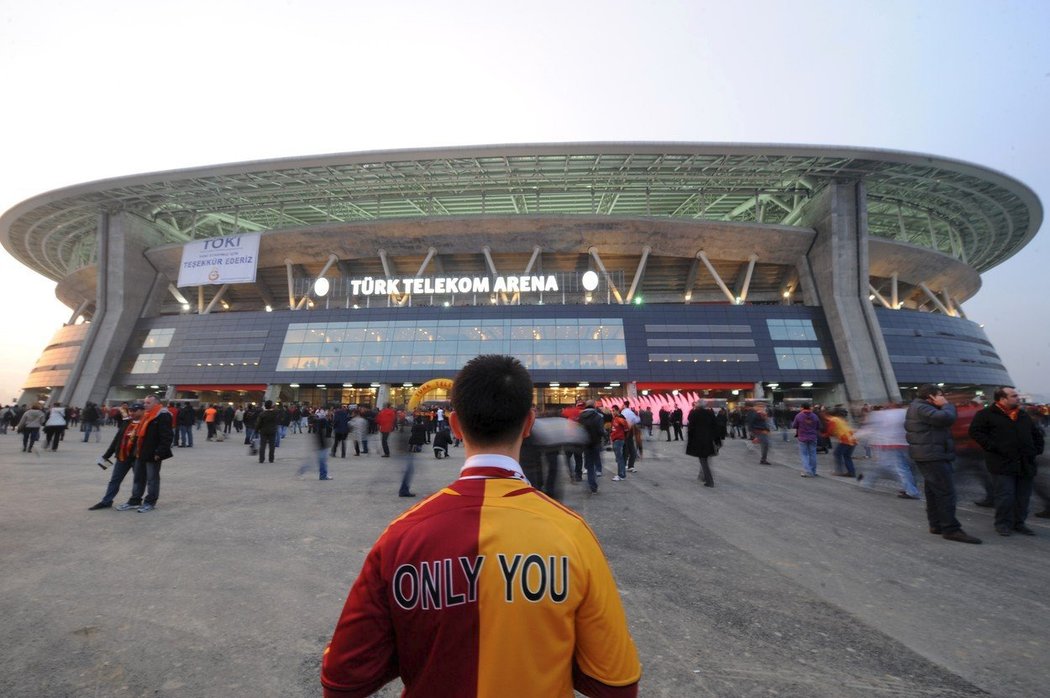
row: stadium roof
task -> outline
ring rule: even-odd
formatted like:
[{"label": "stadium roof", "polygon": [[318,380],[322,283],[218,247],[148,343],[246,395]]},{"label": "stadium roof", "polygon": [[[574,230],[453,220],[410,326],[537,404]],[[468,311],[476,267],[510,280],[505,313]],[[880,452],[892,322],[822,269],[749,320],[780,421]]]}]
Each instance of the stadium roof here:
[{"label": "stadium roof", "polygon": [[932,156],[892,151],[818,146],[664,143],[588,143],[464,147],[312,156],[212,166],[101,180],[48,192],[21,203],[0,217],[0,242],[19,261],[56,281],[93,262],[99,213],[127,211],[152,222],[161,236],[156,245],[263,230],[296,229],[327,223],[441,217],[573,215],[796,224],[804,207],[830,180],[860,178],[866,183],[870,233],[939,250],[983,272],[1013,255],[1034,237],[1042,222],[1042,207],[1036,195],[1021,182],[981,166]]}]

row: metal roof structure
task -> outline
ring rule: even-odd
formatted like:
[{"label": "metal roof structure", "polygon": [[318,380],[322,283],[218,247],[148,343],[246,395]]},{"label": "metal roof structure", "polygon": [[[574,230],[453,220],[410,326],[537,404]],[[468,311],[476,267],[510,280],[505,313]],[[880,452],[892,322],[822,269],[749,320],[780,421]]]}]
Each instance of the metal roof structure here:
[{"label": "metal roof structure", "polygon": [[1042,223],[1042,207],[1036,195],[1021,182],[981,166],[932,156],[891,151],[817,146],[663,143],[584,143],[469,147],[341,154],[260,161],[130,176],[87,183],[45,193],[21,203],[0,217],[0,242],[17,260],[57,281],[95,261],[96,231],[100,212],[128,211],[152,223],[158,234],[157,245],[264,230],[296,229],[341,222],[454,217],[575,215],[722,221],[796,225],[806,204],[832,179],[862,179],[867,189],[870,234],[935,249],[983,272],[1009,258],[1033,238]]}]

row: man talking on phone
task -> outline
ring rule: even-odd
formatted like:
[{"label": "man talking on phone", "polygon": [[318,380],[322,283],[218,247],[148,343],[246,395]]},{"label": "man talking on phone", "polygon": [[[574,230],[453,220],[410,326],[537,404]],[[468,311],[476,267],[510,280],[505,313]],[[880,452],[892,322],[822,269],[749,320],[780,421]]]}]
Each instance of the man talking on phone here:
[{"label": "man talking on phone", "polygon": [[926,501],[926,509],[930,534],[940,534],[946,540],[975,544],[981,544],[981,540],[965,533],[955,515],[956,507],[956,495],[952,462],[955,457],[951,428],[956,418],[956,409],[947,399],[939,387],[932,384],[925,384],[919,387],[917,396],[908,407],[905,419],[905,426],[909,455],[923,475]]}]

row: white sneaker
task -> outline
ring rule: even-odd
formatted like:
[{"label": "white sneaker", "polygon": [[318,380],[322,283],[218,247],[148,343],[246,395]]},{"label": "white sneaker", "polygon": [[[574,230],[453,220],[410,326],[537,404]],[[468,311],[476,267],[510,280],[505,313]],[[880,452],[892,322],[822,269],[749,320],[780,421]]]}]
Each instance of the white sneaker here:
[{"label": "white sneaker", "polygon": [[613,476],[612,479],[612,481],[621,481],[627,478],[621,478],[618,476]]}]

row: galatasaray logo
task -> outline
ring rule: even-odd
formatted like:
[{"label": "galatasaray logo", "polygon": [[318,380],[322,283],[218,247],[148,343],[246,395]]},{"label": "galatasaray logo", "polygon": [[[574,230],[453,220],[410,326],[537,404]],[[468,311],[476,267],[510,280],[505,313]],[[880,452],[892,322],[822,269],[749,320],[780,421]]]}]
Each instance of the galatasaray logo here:
[{"label": "galatasaray logo", "polygon": [[217,269],[212,269],[207,276],[210,281],[216,281],[220,275]]}]

